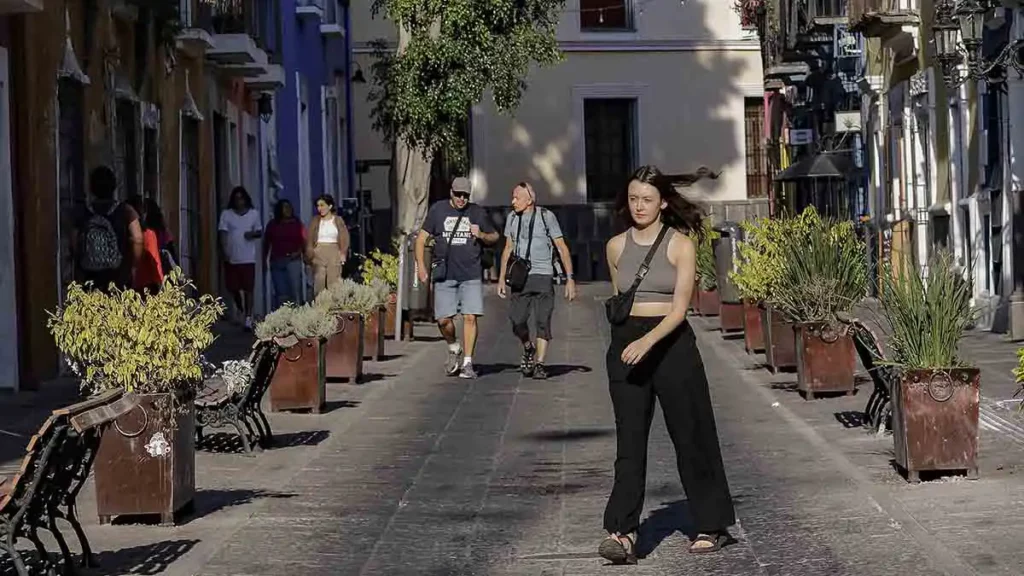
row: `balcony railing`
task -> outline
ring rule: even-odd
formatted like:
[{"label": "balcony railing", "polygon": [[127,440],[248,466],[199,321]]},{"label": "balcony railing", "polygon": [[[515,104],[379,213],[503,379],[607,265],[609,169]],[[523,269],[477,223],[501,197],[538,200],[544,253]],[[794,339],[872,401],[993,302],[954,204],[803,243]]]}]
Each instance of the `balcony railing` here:
[{"label": "balcony railing", "polygon": [[849,0],[848,14],[850,25],[855,26],[866,24],[870,20],[877,19],[883,21],[895,23],[909,23],[917,20],[919,12],[919,0]]},{"label": "balcony railing", "polygon": [[198,0],[193,26],[206,29],[213,34],[246,34],[257,40],[261,37],[261,17],[258,0]]},{"label": "balcony railing", "polygon": [[813,22],[817,22],[821,20],[845,20],[847,13],[847,0],[808,0],[807,10],[808,18]]}]

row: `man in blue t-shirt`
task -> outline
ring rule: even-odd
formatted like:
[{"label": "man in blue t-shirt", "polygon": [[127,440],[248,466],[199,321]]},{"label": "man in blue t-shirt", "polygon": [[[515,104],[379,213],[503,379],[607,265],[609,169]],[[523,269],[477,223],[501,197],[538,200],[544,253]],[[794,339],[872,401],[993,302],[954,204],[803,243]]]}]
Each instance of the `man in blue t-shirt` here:
[{"label": "man in blue t-shirt", "polygon": [[[458,375],[463,378],[476,378],[472,361],[477,335],[477,318],[484,314],[481,254],[481,243],[493,244],[500,238],[481,206],[469,202],[471,185],[468,178],[458,177],[452,182],[450,198],[431,205],[416,241],[415,251],[419,280],[424,283],[430,280],[433,284],[435,317],[442,335],[448,344],[449,351],[445,367],[448,376]],[[457,340],[454,318],[458,313],[462,313],[464,347]],[[428,267],[424,261],[426,241],[432,237],[435,241],[432,261]]]},{"label": "man in blue t-shirt", "polygon": [[[570,252],[556,217],[552,212],[536,205],[536,196],[531,185],[521,181],[513,190],[512,203],[513,211],[506,220],[505,231],[506,242],[501,261],[498,293],[504,299],[511,291],[511,303],[509,314],[514,333],[523,345],[521,368],[523,375],[537,379],[546,379],[548,375],[545,365],[546,350],[551,339],[551,320],[555,299],[553,285],[559,263],[563,266],[566,300],[575,300],[576,290]],[[524,285],[518,289],[510,289],[506,284],[509,262],[513,255],[529,262],[528,275]],[[532,313],[536,327],[536,344],[531,338],[529,322]]]}]

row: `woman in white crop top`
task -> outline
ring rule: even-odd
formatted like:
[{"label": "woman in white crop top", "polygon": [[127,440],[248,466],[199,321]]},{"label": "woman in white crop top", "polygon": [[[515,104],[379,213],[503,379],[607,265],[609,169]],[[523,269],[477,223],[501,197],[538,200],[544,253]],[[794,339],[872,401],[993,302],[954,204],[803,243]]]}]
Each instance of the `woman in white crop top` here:
[{"label": "woman in white crop top", "polygon": [[349,233],[343,219],[336,214],[336,206],[334,198],[329,195],[322,195],[316,202],[317,214],[311,219],[307,236],[306,259],[313,269],[314,297],[329,286],[341,280],[342,269],[346,261],[350,243]]}]

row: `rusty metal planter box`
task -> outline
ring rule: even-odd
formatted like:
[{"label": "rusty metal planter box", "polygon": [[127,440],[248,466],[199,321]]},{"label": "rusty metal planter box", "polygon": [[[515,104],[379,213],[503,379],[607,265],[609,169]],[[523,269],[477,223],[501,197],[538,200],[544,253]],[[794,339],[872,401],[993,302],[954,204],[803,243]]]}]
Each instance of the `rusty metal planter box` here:
[{"label": "rusty metal planter box", "polygon": [[139,394],[139,406],[120,417],[104,431],[93,467],[99,524],[108,524],[115,516],[159,515],[161,525],[174,525],[176,513],[192,505],[195,492],[195,414],[190,400],[181,399],[189,409],[184,413],[172,415],[166,414],[172,394]]},{"label": "rusty metal planter box", "polygon": [[743,320],[744,342],[747,353],[750,354],[764,349],[764,332],[762,324],[762,316],[761,311],[757,304],[749,299],[745,299],[743,303]]},{"label": "rusty metal planter box", "polygon": [[386,311],[385,307],[368,315],[364,321],[364,343],[363,358],[375,361],[379,361],[384,352],[385,343]]},{"label": "rusty metal planter box", "polygon": [[699,291],[699,308],[701,316],[718,316],[720,312],[720,304],[718,290],[713,290],[711,291]]},{"label": "rusty metal planter box", "polygon": [[326,402],[326,363],[323,342],[313,339],[302,339],[295,345],[283,351],[279,357],[270,390],[270,411],[308,409],[315,413],[320,413]]},{"label": "rusty metal planter box", "polygon": [[796,326],[796,345],[798,388],[804,395],[806,399],[813,399],[819,393],[839,393],[854,394],[855,388],[856,356],[852,333],[844,327],[833,328],[817,323],[803,323]]},{"label": "rusty metal planter box", "polygon": [[919,482],[919,471],[966,470],[969,477],[976,477],[978,469],[977,461],[980,389],[980,371],[976,369],[954,369],[950,370],[917,370],[904,372],[893,389],[893,430],[894,448],[897,464],[905,470],[911,482]]},{"label": "rusty metal planter box", "polygon": [[393,338],[395,335],[395,327],[397,316],[397,295],[393,293],[389,295],[389,298],[386,307],[384,326],[384,338]]},{"label": "rusty metal planter box", "polygon": [[365,324],[361,314],[354,312],[346,312],[338,315],[338,323],[337,332],[327,340],[325,345],[326,365],[326,377],[332,379],[344,379],[357,384],[362,378],[365,337]]},{"label": "rusty metal planter box", "polygon": [[768,306],[762,309],[762,325],[764,332],[765,353],[768,366],[773,373],[777,373],[780,369],[796,367],[795,329],[793,324],[785,320],[784,316]]},{"label": "rusty metal planter box", "polygon": [[742,332],[744,327],[744,312],[742,303],[722,302],[720,305],[720,328],[723,333],[736,332]]}]

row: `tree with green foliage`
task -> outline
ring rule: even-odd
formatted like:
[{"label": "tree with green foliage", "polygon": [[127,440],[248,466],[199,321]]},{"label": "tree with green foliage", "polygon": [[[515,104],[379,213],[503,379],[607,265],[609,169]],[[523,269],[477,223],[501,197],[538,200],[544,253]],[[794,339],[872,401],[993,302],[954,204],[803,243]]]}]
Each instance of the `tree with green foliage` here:
[{"label": "tree with green foliage", "polygon": [[373,66],[374,87],[370,95],[374,126],[393,147],[392,205],[397,207],[396,232],[409,233],[421,224],[428,206],[431,165],[436,154],[443,151],[458,158],[465,158],[466,143],[463,134],[472,106],[481,101],[489,90],[499,111],[510,112],[517,107],[526,88],[526,77],[532,65],[551,65],[561,58],[555,35],[564,0],[374,0],[373,16],[382,15],[397,26],[397,47],[380,40],[375,43],[376,62]]}]

